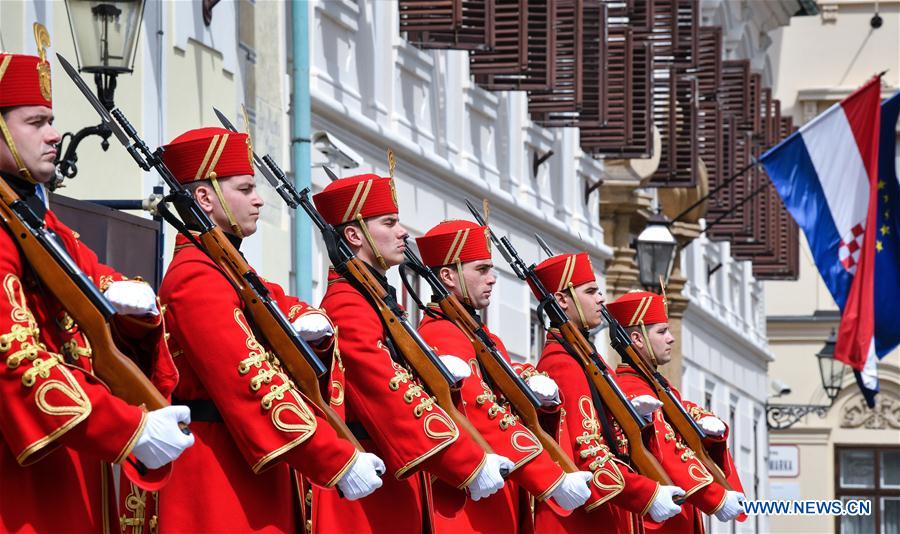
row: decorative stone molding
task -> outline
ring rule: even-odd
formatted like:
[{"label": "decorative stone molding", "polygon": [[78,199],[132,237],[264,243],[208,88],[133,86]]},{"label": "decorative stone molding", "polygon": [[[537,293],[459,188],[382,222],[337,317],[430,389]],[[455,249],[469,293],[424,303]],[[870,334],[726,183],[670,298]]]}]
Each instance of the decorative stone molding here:
[{"label": "decorative stone molding", "polygon": [[633,237],[645,226],[650,213],[651,197],[644,192],[638,190],[639,183],[635,181],[606,180],[600,188],[600,220],[607,243],[613,247],[613,257],[608,264],[605,275],[608,295],[611,300],[639,286],[636,253],[632,246]]},{"label": "decorative stone molding", "polygon": [[861,395],[857,395],[845,404],[841,411],[841,428],[861,428],[877,430],[886,429],[900,429],[900,398],[882,391],[876,398],[876,406],[871,409],[867,406],[865,400]]}]

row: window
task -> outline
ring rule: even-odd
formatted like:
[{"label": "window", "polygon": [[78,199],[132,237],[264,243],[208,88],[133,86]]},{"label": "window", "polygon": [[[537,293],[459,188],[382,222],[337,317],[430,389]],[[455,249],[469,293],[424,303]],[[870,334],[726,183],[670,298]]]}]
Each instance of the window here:
[{"label": "window", "polygon": [[869,499],[872,504],[872,514],[868,516],[844,516],[836,518],[837,532],[843,534],[867,533],[900,534],[900,447],[839,447],[835,449],[836,472],[835,477],[836,498],[845,502],[852,499]]}]

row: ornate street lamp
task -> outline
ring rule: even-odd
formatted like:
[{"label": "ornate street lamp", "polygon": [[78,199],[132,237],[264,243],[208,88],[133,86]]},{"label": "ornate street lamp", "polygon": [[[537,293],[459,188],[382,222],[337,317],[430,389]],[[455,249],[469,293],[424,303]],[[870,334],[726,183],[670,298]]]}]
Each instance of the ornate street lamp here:
[{"label": "ornate street lamp", "polygon": [[638,236],[635,243],[640,284],[648,288],[659,288],[659,281],[661,275],[665,284],[668,282],[674,260],[677,243],[675,238],[669,229],[669,221],[664,215],[657,213],[651,216],[645,229]]},{"label": "ornate street lamp", "polygon": [[842,389],[842,383],[847,366],[834,358],[834,350],[836,343],[836,332],[833,328],[822,349],[815,355],[818,362],[822,386],[830,403],[826,405],[780,404],[766,404],[767,425],[771,429],[783,429],[791,427],[798,421],[810,413],[814,413],[822,418],[826,417],[831,407]]},{"label": "ornate street lamp", "polygon": [[[76,52],[79,71],[94,74],[98,98],[109,111],[114,107],[114,95],[116,87],[116,78],[119,74],[132,72],[144,9],[145,0],[66,0],[66,6]],[[77,174],[77,147],[86,136],[97,135],[102,138],[101,147],[104,151],[108,149],[111,132],[104,124],[84,128],[75,134],[65,133],[58,149],[58,169],[63,176],[71,178]],[[70,143],[63,154],[62,146],[68,136]]]},{"label": "ornate street lamp", "polygon": [[842,388],[843,378],[847,368],[845,364],[839,361],[834,358],[834,350],[837,338],[835,329],[833,328],[823,347],[816,355],[818,361],[821,381],[826,394],[832,404],[839,394]]}]

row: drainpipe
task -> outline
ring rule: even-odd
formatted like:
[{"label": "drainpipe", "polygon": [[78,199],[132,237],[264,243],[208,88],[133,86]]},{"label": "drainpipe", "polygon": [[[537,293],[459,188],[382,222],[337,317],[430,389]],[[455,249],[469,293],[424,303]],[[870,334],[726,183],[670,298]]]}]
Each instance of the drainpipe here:
[{"label": "drainpipe", "polygon": [[[311,185],[311,166],[310,153],[311,109],[309,75],[309,3],[305,0],[292,0],[292,16],[291,20],[293,64],[291,76],[292,82],[293,108],[291,130],[292,166],[294,173],[294,184],[298,191]],[[308,303],[311,299],[312,277],[312,257],[311,222],[307,216],[299,210],[294,210],[292,222],[292,227],[294,240],[293,259],[292,293]]]}]

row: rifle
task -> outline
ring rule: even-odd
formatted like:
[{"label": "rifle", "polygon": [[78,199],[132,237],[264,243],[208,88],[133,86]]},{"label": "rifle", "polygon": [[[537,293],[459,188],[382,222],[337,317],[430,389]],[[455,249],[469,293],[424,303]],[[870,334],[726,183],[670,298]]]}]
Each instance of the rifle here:
[{"label": "rifle", "polygon": [[[719,466],[710,457],[702,441],[705,437],[705,433],[687,413],[679,400],[675,397],[667,380],[655,369],[651,369],[637,353],[626,331],[609,312],[606,306],[602,304],[601,311],[603,318],[610,327],[610,333],[611,345],[619,354],[623,361],[638,371],[647,383],[651,385],[657,393],[657,397],[662,400],[664,413],[698,458],[711,473],[714,480],[728,490],[732,489]],[[548,254],[552,254],[543,239],[536,235],[540,244]]]},{"label": "rifle", "polygon": [[[355,255],[338,231],[321,216],[309,198],[310,189],[306,188],[297,194],[299,204],[309,216],[322,234],[330,260],[336,272],[347,280],[368,300],[378,314],[405,365],[419,378],[429,393],[435,397],[437,403],[450,417],[457,426],[471,436],[474,441],[489,454],[494,451],[466,417],[455,407],[450,386],[458,385],[447,368],[407,320],[405,311],[401,308],[395,297],[385,289],[369,269],[366,263]],[[276,165],[271,171],[289,188],[293,188]],[[332,179],[338,178],[325,166],[326,171]]]},{"label": "rifle", "polygon": [[[169,405],[165,398],[156,388],[135,363],[118,349],[112,337],[113,328],[109,321],[118,312],[71,257],[55,232],[45,226],[43,222],[4,180],[0,178],[0,217],[28,263],[42,283],[63,306],[89,341],[92,349],[92,370],[110,389],[113,394],[131,405],[143,406],[152,411]],[[181,430],[187,434],[191,433],[185,425]]]},{"label": "rifle", "polygon": [[[259,156],[254,152],[253,159],[258,169],[291,209],[302,207],[322,233],[330,259],[337,272],[357,288],[376,309],[402,356],[437,400],[437,404],[443,408],[458,426],[472,436],[476,443],[487,452],[492,452],[490,446],[466,418],[456,408],[453,402],[450,385],[456,385],[453,377],[433,351],[405,319],[406,315],[393,296],[384,289],[362,260],[356,257],[336,230],[322,218],[310,200],[308,187],[299,193],[287,179],[283,171],[269,155]],[[225,128],[237,132],[235,126],[218,109],[213,110]],[[326,171],[333,180],[338,178],[325,166]]]},{"label": "rifle", "polygon": [[[260,278],[224,234],[200,207],[192,196],[177,180],[162,160],[163,148],[151,151],[118,107],[108,111],[97,99],[65,57],[57,55],[64,69],[100,116],[103,124],[107,125],[142,170],[155,169],[169,187],[170,192],[159,205],[159,211],[167,221],[209,257],[238,292],[259,333],[298,388],[317,406],[323,411],[326,419],[339,435],[361,450],[361,446],[351,432],[322,396],[318,379],[328,370],[306,341],[299,336],[271,296]],[[180,220],[168,209],[167,203],[174,205]],[[198,232],[196,237],[189,228]]]},{"label": "rifle", "polygon": [[[636,412],[615,381],[609,368],[583,333],[567,316],[553,295],[545,288],[535,272],[535,265],[527,266],[518,254],[508,237],[497,238],[493,231],[489,231],[491,240],[511,267],[518,278],[530,284],[539,302],[538,309],[549,318],[551,326],[561,332],[555,337],[570,355],[580,364],[589,380],[595,404],[599,402],[609,409],[630,443],[630,459],[640,473],[665,485],[672,485],[671,479],[655,457],[651,454],[646,445],[654,435],[654,427]],[[467,200],[466,204],[479,225],[486,226],[484,219],[479,211]]]},{"label": "rifle", "polygon": [[719,484],[727,490],[733,489],[721,469],[710,456],[703,442],[706,437],[705,433],[689,415],[682,404],[674,394],[668,381],[660,374],[658,370],[650,367],[636,352],[626,331],[611,315],[605,305],[601,308],[603,317],[610,327],[610,336],[611,344],[621,357],[624,362],[636,370],[642,377],[654,390],[657,396],[663,403],[663,412],[668,420],[711,474],[715,482]]},{"label": "rifle", "polygon": [[[456,324],[473,345],[479,364],[486,374],[487,381],[498,388],[502,394],[509,402],[529,430],[536,436],[543,447],[563,470],[568,473],[574,472],[579,470],[570,457],[562,450],[560,446],[541,426],[537,412],[540,402],[502,355],[478,318],[469,313],[456,296],[447,290],[439,278],[421,261],[411,249],[407,248],[405,254],[407,261],[401,268],[407,267],[427,281],[431,287],[436,301],[446,318]],[[404,274],[400,277],[412,295],[416,295]]]}]

